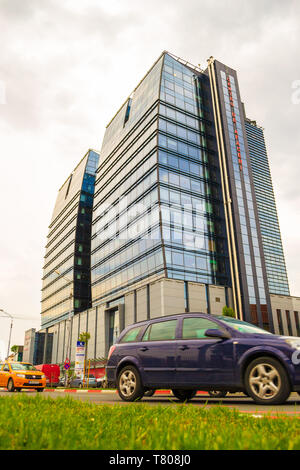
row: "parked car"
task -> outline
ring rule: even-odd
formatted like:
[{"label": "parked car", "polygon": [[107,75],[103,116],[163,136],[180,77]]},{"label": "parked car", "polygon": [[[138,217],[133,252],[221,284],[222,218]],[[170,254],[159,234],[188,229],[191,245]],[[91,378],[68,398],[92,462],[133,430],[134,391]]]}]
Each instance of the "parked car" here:
[{"label": "parked car", "polygon": [[59,379],[58,386],[60,387],[64,387],[65,385],[65,376],[60,376]]},{"label": "parked car", "polygon": [[17,391],[19,392],[23,389],[34,389],[42,393],[46,385],[46,378],[45,374],[35,368],[32,364],[23,362],[5,362],[0,364],[0,387],[6,387],[9,392]]},{"label": "parked car", "polygon": [[60,367],[56,364],[41,364],[35,366],[37,370],[39,370],[43,372],[46,377],[46,386],[51,387],[55,387],[59,386],[60,372]]},{"label": "parked car", "polygon": [[97,386],[97,381],[94,375],[88,375],[90,376],[85,376],[83,379],[79,377],[75,377],[71,379],[69,384],[71,388],[87,388],[85,387],[92,388],[96,388]]},{"label": "parked car", "polygon": [[106,384],[106,377],[104,376],[102,377],[100,377],[96,378],[97,386],[97,388],[104,388],[104,387]]},{"label": "parked car", "polygon": [[300,357],[300,338],[275,335],[252,324],[229,317],[209,315],[200,313],[187,313],[158,318],[134,324],[126,328],[121,334],[114,345],[110,348],[106,372],[108,384],[117,387],[121,398],[126,401],[132,401],[143,398],[145,392],[159,388],[171,388],[175,397],[182,401],[192,399],[198,390],[208,391],[222,395],[226,392],[243,392],[253,399],[256,403],[273,405],[285,402],[292,391],[300,392],[300,360],[294,360],[298,349]]}]

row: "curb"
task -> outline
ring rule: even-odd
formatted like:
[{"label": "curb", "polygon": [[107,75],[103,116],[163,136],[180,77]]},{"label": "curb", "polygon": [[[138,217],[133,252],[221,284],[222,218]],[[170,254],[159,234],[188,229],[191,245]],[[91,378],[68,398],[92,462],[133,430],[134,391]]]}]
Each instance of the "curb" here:
[{"label": "curb", "polygon": [[[45,388],[43,392],[50,392],[71,393],[95,393],[114,394],[118,394],[118,390],[104,390],[106,389],[99,390],[89,389],[85,390],[79,389],[81,390],[73,389],[49,389]],[[170,395],[172,394],[171,390],[156,390],[155,395]],[[207,392],[199,391],[198,390],[197,395],[206,395],[209,393]]]}]

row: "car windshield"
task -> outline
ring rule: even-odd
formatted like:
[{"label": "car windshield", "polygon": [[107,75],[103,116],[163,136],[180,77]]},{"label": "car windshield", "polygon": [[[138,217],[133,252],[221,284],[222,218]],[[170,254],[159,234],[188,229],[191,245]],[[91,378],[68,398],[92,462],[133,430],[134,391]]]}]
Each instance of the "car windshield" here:
[{"label": "car windshield", "polygon": [[36,371],[37,370],[33,365],[28,363],[29,364],[21,363],[14,363],[16,364],[11,363],[11,366],[12,370],[32,370]]},{"label": "car windshield", "polygon": [[229,317],[223,316],[217,316],[218,319],[224,322],[230,326],[231,327],[243,333],[261,334],[265,334],[272,335],[272,333],[249,323]]}]

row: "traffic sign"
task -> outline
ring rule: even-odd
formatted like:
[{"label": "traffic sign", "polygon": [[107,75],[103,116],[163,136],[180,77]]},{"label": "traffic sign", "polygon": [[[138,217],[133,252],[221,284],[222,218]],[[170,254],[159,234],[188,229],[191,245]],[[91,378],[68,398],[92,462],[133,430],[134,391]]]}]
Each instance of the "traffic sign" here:
[{"label": "traffic sign", "polygon": [[67,370],[70,368],[70,360],[67,358],[64,363],[64,369]]}]

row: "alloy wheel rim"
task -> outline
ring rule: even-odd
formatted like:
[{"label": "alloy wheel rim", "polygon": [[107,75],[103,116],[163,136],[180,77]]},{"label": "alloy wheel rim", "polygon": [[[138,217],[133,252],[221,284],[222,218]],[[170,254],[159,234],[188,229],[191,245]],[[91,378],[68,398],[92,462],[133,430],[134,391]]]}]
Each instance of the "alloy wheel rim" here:
[{"label": "alloy wheel rim", "polygon": [[249,377],[249,381],[250,387],[253,393],[258,397],[262,399],[268,400],[273,398],[279,393],[281,386],[281,380],[280,375],[277,369],[273,366],[269,364],[265,363],[263,364],[259,364],[252,369]]},{"label": "alloy wheel rim", "polygon": [[135,374],[131,371],[124,371],[121,376],[120,379],[120,390],[124,396],[128,397],[134,394],[134,393],[136,389],[136,378]]}]

